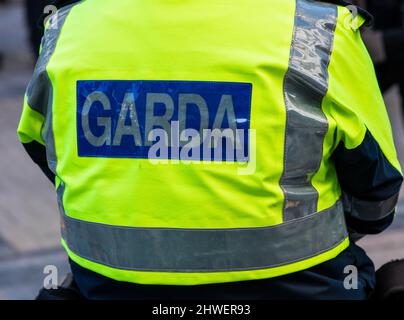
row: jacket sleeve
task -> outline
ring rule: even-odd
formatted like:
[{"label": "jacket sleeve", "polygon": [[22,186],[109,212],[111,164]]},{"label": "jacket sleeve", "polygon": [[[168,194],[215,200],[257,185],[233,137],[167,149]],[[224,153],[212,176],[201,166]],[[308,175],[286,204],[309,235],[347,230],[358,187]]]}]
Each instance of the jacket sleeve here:
[{"label": "jacket sleeve", "polygon": [[52,97],[49,87],[49,79],[46,71],[46,67],[43,62],[44,61],[46,52],[41,52],[31,80],[28,85],[24,98],[23,108],[17,132],[20,141],[28,154],[31,158],[40,168],[53,184],[55,179],[55,174],[49,169],[47,161],[46,150],[44,136],[44,128],[46,125],[47,110]]},{"label": "jacket sleeve", "polygon": [[346,23],[349,12],[346,8],[339,7],[339,22],[335,32],[334,47],[329,68],[329,94],[331,102],[331,113],[335,123],[335,148],[333,154],[333,158],[339,182],[342,192],[342,196],[348,227],[355,232],[363,234],[372,234],[381,232],[390,225],[393,220],[401,184],[403,179],[400,165],[398,161],[394,144],[391,127],[382,95],[379,88],[371,59],[363,43],[358,29],[351,28]]},{"label": "jacket sleeve", "polygon": [[27,102],[27,98],[24,99],[24,104],[22,113],[17,131],[18,137],[24,148],[30,157],[40,168],[52,183],[54,183],[55,177],[54,173],[49,169],[47,162],[46,153],[46,149],[44,141],[41,135],[45,120],[44,116],[29,106]]}]

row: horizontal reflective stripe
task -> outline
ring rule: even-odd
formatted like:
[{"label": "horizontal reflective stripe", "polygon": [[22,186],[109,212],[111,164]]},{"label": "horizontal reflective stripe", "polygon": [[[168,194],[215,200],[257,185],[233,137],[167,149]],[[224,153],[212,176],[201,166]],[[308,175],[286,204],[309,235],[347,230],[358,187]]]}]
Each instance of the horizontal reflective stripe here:
[{"label": "horizontal reflective stripe", "polygon": [[345,212],[349,213],[353,217],[361,220],[368,221],[375,221],[380,220],[386,217],[392,213],[395,209],[398,199],[399,195],[398,193],[386,200],[380,201],[366,201],[355,198],[346,194],[343,195],[342,199]]},{"label": "horizontal reflective stripe", "polygon": [[62,235],[70,250],[77,255],[88,260],[119,269],[146,271],[179,272],[212,272],[263,269],[284,265],[310,258],[332,249],[342,242],[347,236],[343,210],[341,202],[337,202],[333,207],[323,211],[275,226],[255,228],[200,229],[123,227],[78,220],[63,214]]}]

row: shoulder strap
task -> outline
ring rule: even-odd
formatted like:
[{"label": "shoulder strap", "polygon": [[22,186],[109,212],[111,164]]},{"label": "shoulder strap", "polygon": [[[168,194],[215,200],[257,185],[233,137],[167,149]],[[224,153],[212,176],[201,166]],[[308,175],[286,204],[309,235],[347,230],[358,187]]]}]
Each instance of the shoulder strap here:
[{"label": "shoulder strap", "polygon": [[315,0],[321,2],[330,3],[342,6],[353,6],[353,5],[357,8],[358,12],[365,20],[364,26],[369,27],[373,25],[374,19],[373,15],[366,10],[353,4],[349,1],[339,0]]}]

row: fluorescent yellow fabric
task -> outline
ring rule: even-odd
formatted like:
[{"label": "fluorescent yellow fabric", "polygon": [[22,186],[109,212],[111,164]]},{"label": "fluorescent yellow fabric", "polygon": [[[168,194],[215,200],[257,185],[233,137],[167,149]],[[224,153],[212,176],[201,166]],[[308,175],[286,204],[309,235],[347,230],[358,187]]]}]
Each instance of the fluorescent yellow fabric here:
[{"label": "fluorescent yellow fabric", "polygon": [[28,105],[26,98],[24,98],[24,104],[22,113],[19,125],[18,130],[17,130],[19,138],[22,143],[28,143],[34,140],[44,145],[44,141],[41,135],[42,128],[44,123],[44,117],[39,113]]},{"label": "fluorescent yellow fabric", "polygon": [[[335,33],[333,50],[329,67],[329,87],[327,95],[323,101],[323,111],[328,118],[329,129],[325,140],[323,152],[323,159],[319,172],[313,176],[312,184],[318,191],[320,195],[318,205],[319,210],[327,208],[333,203],[335,198],[340,192],[335,171],[330,157],[341,140],[347,149],[352,149],[360,145],[365,136],[367,128],[378,143],[386,157],[395,168],[401,172],[401,168],[399,163],[394,145],[391,128],[383,98],[378,85],[372,61],[361,38],[360,29],[351,27],[351,12],[343,7],[339,7],[338,22]],[[361,26],[364,21],[359,15],[357,26]]]},{"label": "fluorescent yellow fabric", "polygon": [[[118,3],[108,0],[96,4],[98,14],[93,16],[94,1],[86,1],[73,8],[63,27],[58,44],[47,68],[54,87],[54,133],[58,163],[57,172],[65,184],[64,204],[66,213],[74,218],[117,225],[151,227],[155,226],[187,228],[254,227],[278,224],[282,222],[283,195],[278,183],[282,173],[285,115],[282,86],[288,63],[293,26],[294,2],[276,1],[271,4],[271,11],[285,14],[267,16],[261,8],[269,8],[267,1],[260,1],[254,7],[246,0],[235,6],[231,3],[211,1],[206,2],[192,1],[179,5],[167,2],[122,1]],[[271,146],[258,148],[256,174],[242,177],[236,175],[239,164],[200,164],[192,166],[181,163],[156,166],[146,160],[77,157],[76,116],[76,81],[83,79],[101,80],[105,79],[182,80],[252,82],[253,88],[251,126],[257,133],[257,145]],[[100,21],[110,21],[111,27],[104,26]],[[250,24],[250,16],[255,16],[255,24]],[[206,193],[200,190],[215,190]],[[233,183],[235,175],[238,183]]]},{"label": "fluorescent yellow fabric", "polygon": [[378,84],[372,61],[362,40],[359,31],[345,28],[343,23],[350,12],[342,6],[339,10],[339,22],[335,33],[334,48],[329,70],[330,75],[329,84],[329,93],[322,109],[330,116],[330,121],[338,124],[336,132],[337,138],[333,147],[342,139],[346,148],[351,149],[355,148],[362,142],[367,128],[378,143],[383,152],[389,161],[397,170],[401,171],[394,145],[391,127],[385,105]]}]

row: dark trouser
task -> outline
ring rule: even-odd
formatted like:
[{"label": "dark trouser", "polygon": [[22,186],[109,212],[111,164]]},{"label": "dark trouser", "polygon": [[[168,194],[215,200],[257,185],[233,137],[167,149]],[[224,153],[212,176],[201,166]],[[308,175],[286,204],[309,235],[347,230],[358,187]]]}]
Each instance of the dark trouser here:
[{"label": "dark trouser", "polygon": [[[86,299],[133,299],[182,300],[223,299],[234,300],[241,299],[245,300],[268,299],[323,299],[354,300],[367,299],[375,286],[375,271],[373,263],[361,248],[352,243],[348,248],[335,258],[326,262],[306,270],[279,277],[259,280],[207,285],[187,286],[143,285],[115,281],[83,268],[72,261],[70,261],[74,278],[81,293]],[[355,266],[358,271],[358,284],[357,289],[345,289],[344,280],[349,274],[343,272],[347,265]]]}]

